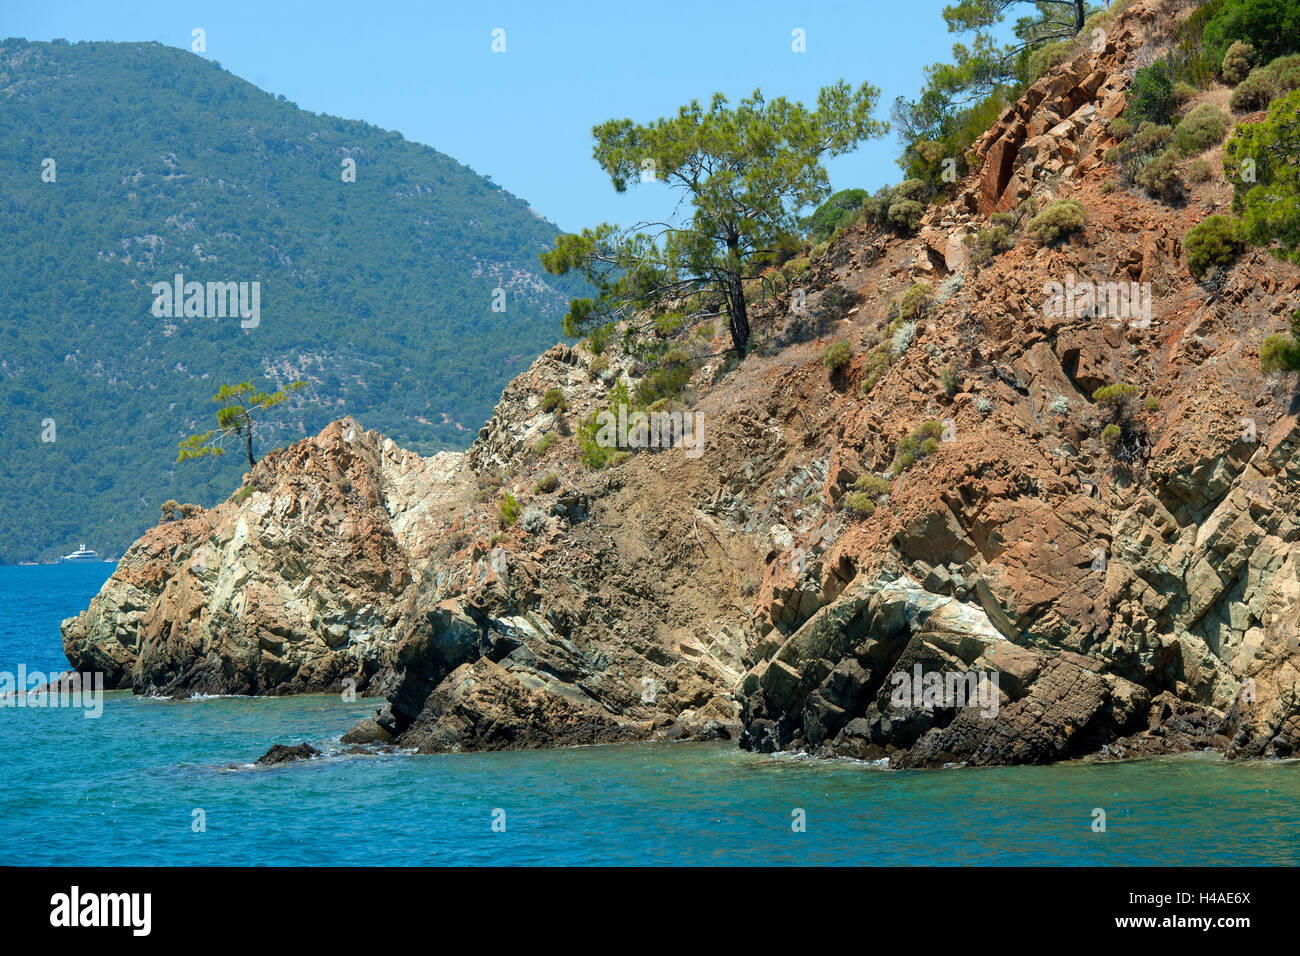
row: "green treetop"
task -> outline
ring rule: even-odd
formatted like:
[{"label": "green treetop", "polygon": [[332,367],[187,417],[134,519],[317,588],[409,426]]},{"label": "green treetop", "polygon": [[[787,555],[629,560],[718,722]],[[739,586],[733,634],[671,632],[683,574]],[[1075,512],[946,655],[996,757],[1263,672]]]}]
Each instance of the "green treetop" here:
[{"label": "green treetop", "polygon": [[865,83],[855,91],[844,81],[820,90],[815,111],[781,97],[768,103],[758,90],[731,109],[723,95],[715,94],[707,110],[694,100],[675,116],[640,125],[629,119],[608,121],[594,128],[594,156],[620,193],[636,181],[663,181],[680,192],[677,210],[686,202],[690,216],[679,223],[640,223],[626,230],[607,223],[559,238],[554,248],[540,256],[547,271],[560,275],[576,270],[596,289],[596,296],[572,300],[563,324],[566,335],[580,336],[605,327],[631,311],[657,308],[701,292],[724,303],[734,349],[743,358],[750,334],[743,282],[756,276],[779,241],[799,231],[798,211],[817,204],[831,191],[822,158],[848,152],[864,139],[883,135],[888,126],[871,117],[880,92]]},{"label": "green treetop", "polygon": [[234,385],[223,384],[212,400],[220,406],[217,414],[219,429],[191,435],[179,444],[178,462],[224,454],[224,442],[232,436],[245,438],[245,447],[250,468],[254,466],[253,445],[254,414],[266,411],[286,401],[294,391],[304,386],[305,382],[297,381],[273,393],[259,392],[251,382]]}]

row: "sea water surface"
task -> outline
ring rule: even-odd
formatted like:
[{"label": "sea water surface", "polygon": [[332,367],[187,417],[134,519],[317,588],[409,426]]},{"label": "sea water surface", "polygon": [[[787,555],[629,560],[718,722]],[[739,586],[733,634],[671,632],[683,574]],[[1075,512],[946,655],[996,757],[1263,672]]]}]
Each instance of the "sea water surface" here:
[{"label": "sea water surface", "polygon": [[[862,763],[747,754],[728,744],[655,743],[485,754],[358,756],[342,754],[337,739],[360,717],[374,712],[375,701],[346,703],[331,694],[279,699],[217,698],[183,701],[144,699],[114,691],[96,720],[72,709],[0,708],[0,865],[506,864],[1243,865],[1300,863],[1300,762],[1231,763],[1211,754],[1118,764],[893,772]],[[0,567],[0,671],[65,669],[57,623],[84,608],[114,566]],[[271,768],[250,766],[271,744],[305,741],[335,755]],[[1092,829],[1097,807],[1105,810],[1105,832]]]}]

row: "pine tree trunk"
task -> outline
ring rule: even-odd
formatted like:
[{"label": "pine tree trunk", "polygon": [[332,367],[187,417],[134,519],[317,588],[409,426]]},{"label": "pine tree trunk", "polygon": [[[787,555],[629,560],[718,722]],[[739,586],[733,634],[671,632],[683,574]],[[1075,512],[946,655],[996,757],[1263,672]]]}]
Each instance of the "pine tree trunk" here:
[{"label": "pine tree trunk", "polygon": [[733,276],[728,279],[726,295],[729,323],[733,344],[740,358],[744,358],[747,353],[747,344],[751,333],[747,315],[747,306],[744,299],[743,284],[739,276]]}]

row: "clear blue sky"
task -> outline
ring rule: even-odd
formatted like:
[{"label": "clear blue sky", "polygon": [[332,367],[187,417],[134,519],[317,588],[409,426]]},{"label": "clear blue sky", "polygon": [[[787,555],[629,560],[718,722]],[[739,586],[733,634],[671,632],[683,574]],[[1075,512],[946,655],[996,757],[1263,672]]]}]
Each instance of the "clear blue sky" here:
[{"label": "clear blue sky", "polygon": [[[886,120],[895,95],[915,95],[923,79],[922,66],[948,57],[952,42],[941,16],[944,0],[827,0],[805,3],[775,0],[660,0],[642,3],[566,0],[449,3],[360,0],[177,2],[173,0],[40,0],[30,3],[2,0],[0,35],[39,40],[152,40],[189,50],[194,27],[206,30],[207,57],[265,90],[284,95],[304,109],[368,121],[445,152],[530,202],[540,213],[570,231],[602,221],[622,223],[663,218],[671,200],[664,186],[639,184],[620,197],[591,158],[591,127],[606,119],[626,116],[642,122],[673,113],[682,104],[721,91],[734,101],[760,87],[768,98],[783,95],[812,105],[819,87],[843,78],[856,85],[866,80],[883,91],[876,117]],[[896,136],[892,133],[828,164],[834,188],[875,188],[898,179]],[[491,52],[491,31],[506,30],[506,53]],[[805,30],[807,53],[791,52],[792,30]]]}]

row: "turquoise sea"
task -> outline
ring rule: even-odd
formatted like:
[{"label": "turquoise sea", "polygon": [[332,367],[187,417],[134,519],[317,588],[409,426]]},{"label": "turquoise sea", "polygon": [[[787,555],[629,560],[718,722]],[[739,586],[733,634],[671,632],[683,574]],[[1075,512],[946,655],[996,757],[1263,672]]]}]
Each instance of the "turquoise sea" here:
[{"label": "turquoise sea", "polygon": [[[894,772],[861,763],[749,755],[728,744],[659,743],[496,754],[356,756],[339,753],[338,736],[377,705],[320,695],[288,699],[221,698],[183,701],[143,699],[115,691],[96,720],[71,709],[0,708],[0,864],[90,865],[283,864],[500,864],[1251,865],[1300,863],[1300,761],[1231,765],[1214,754],[1122,764]],[[107,565],[0,568],[0,671],[63,669],[57,623],[84,607],[113,568]],[[275,768],[249,766],[272,744],[305,741],[335,755]],[[1106,810],[1106,832],[1092,831],[1094,808]]]}]

